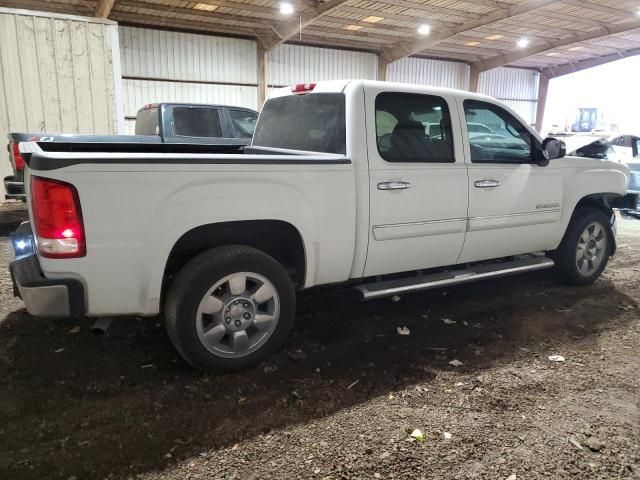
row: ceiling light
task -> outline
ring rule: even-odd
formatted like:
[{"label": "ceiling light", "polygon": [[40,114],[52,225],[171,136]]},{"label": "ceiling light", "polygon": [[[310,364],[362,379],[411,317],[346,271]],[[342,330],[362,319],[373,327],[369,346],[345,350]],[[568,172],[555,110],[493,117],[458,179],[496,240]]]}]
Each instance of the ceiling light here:
[{"label": "ceiling light", "polygon": [[280,4],[279,12],[284,15],[289,15],[293,14],[295,10],[294,9],[293,5],[289,3],[284,2]]},{"label": "ceiling light", "polygon": [[576,51],[584,49],[586,47],[580,46],[574,46],[576,47],[572,47],[567,50],[571,51]]},{"label": "ceiling light", "polygon": [[372,23],[377,23],[385,19],[383,17],[373,16],[368,16],[362,19],[363,22]]},{"label": "ceiling light", "polygon": [[422,24],[417,30],[419,34],[424,35],[429,35],[430,33],[430,26],[426,24]]},{"label": "ceiling light", "polygon": [[468,41],[470,42],[466,42],[465,45],[470,46],[476,46],[480,44],[480,42],[476,41]]},{"label": "ceiling light", "polygon": [[362,29],[364,27],[357,25],[346,25],[344,28],[344,29],[354,31],[358,31]]},{"label": "ceiling light", "polygon": [[192,8],[199,10],[212,12],[219,8],[217,7],[219,6],[203,3],[198,3]]},{"label": "ceiling light", "polygon": [[486,37],[485,38],[485,39],[490,40],[498,40],[504,38],[504,35],[496,34]]},{"label": "ceiling light", "polygon": [[520,48],[525,48],[529,45],[529,41],[528,39],[523,37],[524,38],[519,39],[517,43],[517,46]]},{"label": "ceiling light", "polygon": [[545,54],[547,56],[557,56],[560,54],[557,52],[550,52]]}]

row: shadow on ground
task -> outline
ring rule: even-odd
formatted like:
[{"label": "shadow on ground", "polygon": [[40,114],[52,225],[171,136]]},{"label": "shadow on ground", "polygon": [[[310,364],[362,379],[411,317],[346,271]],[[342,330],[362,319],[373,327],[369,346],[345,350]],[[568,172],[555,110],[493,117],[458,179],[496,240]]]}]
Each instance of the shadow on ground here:
[{"label": "shadow on ground", "polygon": [[[164,468],[167,464],[232,444],[256,435],[328,415],[411,384],[428,382],[443,371],[454,369],[448,362],[454,358],[464,362],[459,371],[476,374],[498,362],[509,362],[526,357],[547,356],[559,344],[596,341],[597,333],[622,323],[620,305],[634,303],[604,278],[588,288],[561,288],[546,272],[405,297],[399,301],[383,300],[364,304],[353,302],[344,290],[323,290],[301,294],[296,327],[284,350],[268,363],[240,375],[210,376],[195,372],[176,355],[158,319],[119,319],[104,337],[89,334],[90,321],[34,319],[21,310],[11,313],[0,325],[0,478],[103,478],[111,474],[118,478]],[[397,326],[408,326],[412,334],[403,337],[396,333]],[[441,318],[456,320],[456,325],[446,325]],[[80,333],[69,331],[80,324]]]}]

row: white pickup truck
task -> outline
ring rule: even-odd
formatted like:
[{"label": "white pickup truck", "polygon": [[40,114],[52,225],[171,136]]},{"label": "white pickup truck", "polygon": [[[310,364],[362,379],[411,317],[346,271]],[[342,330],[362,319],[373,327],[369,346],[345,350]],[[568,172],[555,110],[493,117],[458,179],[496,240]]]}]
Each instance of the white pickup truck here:
[{"label": "white pickup truck", "polygon": [[10,265],[16,289],[31,314],[45,316],[164,315],[168,332],[179,353],[193,366],[207,370],[240,370],[265,359],[282,345],[294,321],[296,291],[324,284],[349,283],[364,300],[556,266],[560,279],[575,285],[589,284],[598,277],[616,248],[612,200],[625,194],[628,170],[624,165],[603,160],[564,156],[563,144],[555,139],[542,140],[517,114],[493,98],[463,91],[370,81],[330,81],[278,89],[264,105],[251,146],[241,154],[215,153],[162,152],[162,148],[125,150],[123,146],[43,143],[22,144],[30,219],[13,239],[18,258]]}]

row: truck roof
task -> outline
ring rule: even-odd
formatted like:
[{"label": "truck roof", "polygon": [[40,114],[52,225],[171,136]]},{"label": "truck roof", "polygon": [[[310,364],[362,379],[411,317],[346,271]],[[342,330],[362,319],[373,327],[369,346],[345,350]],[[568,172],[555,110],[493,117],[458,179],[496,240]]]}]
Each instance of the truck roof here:
[{"label": "truck roof", "polygon": [[[303,84],[298,84],[309,86],[313,85],[312,91],[315,93],[339,93],[344,91],[350,84],[359,83],[365,88],[382,87],[386,89],[408,90],[414,92],[418,91],[426,94],[462,96],[467,99],[488,100],[496,101],[493,97],[464,90],[425,85],[405,83],[380,81],[361,79],[354,79],[350,80],[341,80],[321,81]],[[273,90],[269,98],[292,94],[292,86],[288,86]]]},{"label": "truck roof", "polygon": [[161,102],[159,103],[154,103],[146,104],[139,109],[138,112],[144,110],[153,108],[157,108],[168,105],[175,106],[204,107],[223,108],[237,109],[251,111],[257,113],[256,110],[250,108],[239,106],[234,105],[214,104],[200,104],[196,103],[176,102]]}]

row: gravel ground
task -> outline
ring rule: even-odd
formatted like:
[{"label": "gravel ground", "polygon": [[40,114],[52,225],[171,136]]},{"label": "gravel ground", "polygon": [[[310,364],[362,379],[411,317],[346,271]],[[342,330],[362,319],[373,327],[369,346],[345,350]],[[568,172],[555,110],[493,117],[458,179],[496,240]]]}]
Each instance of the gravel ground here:
[{"label": "gravel ground", "polygon": [[[0,479],[97,479],[108,478],[177,479],[467,479],[640,479],[640,323],[639,318],[640,222],[621,221],[618,253],[600,280],[586,288],[563,288],[546,272],[403,297],[398,301],[386,300],[354,305],[343,290],[323,290],[302,294],[296,327],[284,350],[270,362],[240,375],[208,376],[192,371],[174,352],[158,319],[119,318],[104,337],[90,334],[91,320],[37,319],[26,314],[19,299],[13,299],[6,265],[11,259],[9,239],[0,237]],[[550,362],[549,355],[564,355],[565,363]],[[425,440],[417,441],[409,435],[420,428]],[[411,331],[407,337],[395,333],[403,325]]]}]

